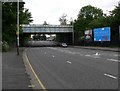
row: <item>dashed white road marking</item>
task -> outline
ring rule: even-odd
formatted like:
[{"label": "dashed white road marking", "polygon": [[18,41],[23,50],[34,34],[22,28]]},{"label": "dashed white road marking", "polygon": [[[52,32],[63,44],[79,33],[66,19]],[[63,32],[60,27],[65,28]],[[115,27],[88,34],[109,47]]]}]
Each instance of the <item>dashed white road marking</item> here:
[{"label": "dashed white road marking", "polygon": [[52,55],[53,58],[56,56]]},{"label": "dashed white road marking", "polygon": [[118,54],[114,54],[113,56],[118,56]]},{"label": "dashed white road marking", "polygon": [[95,54],[91,55],[86,54],[85,56],[87,57],[96,58],[100,58],[99,55],[93,55]]},{"label": "dashed white road marking", "polygon": [[[75,55],[75,54],[79,54],[80,55],[83,56],[83,54],[80,53],[80,52],[73,52],[69,50],[63,50],[64,49],[50,48],[50,49],[56,50],[60,52],[69,53],[69,54]],[[49,48],[49,47],[48,47]]]},{"label": "dashed white road marking", "polygon": [[83,56],[84,55],[79,52],[76,52],[75,54]]},{"label": "dashed white road marking", "polygon": [[84,55],[87,56],[92,56],[90,55]]},{"label": "dashed white road marking", "polygon": [[35,85],[28,85],[29,88],[35,88]]},{"label": "dashed white road marking", "polygon": [[107,59],[107,60],[116,62],[120,62],[119,60],[113,59]]},{"label": "dashed white road marking", "polygon": [[72,62],[68,61],[67,62],[67,63],[72,64]]},{"label": "dashed white road marking", "polygon": [[97,55],[96,56],[101,54],[97,52],[93,55]]},{"label": "dashed white road marking", "polygon": [[117,79],[117,77],[107,74],[104,74],[104,75],[114,79]]}]

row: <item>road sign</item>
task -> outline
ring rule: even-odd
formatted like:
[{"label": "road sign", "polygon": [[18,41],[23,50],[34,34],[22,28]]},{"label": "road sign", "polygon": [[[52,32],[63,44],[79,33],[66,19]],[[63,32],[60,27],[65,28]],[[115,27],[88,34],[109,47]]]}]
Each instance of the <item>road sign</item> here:
[{"label": "road sign", "polygon": [[110,27],[105,27],[103,28],[95,28],[94,31],[94,41],[110,41],[110,35],[111,37],[110,31]]}]

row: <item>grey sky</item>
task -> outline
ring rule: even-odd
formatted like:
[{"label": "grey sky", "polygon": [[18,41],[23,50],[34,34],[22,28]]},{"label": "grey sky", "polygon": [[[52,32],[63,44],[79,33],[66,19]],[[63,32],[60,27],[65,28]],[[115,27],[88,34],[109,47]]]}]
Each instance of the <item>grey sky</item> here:
[{"label": "grey sky", "polygon": [[103,13],[108,13],[108,11],[110,11],[114,9],[116,5],[118,5],[119,0],[22,0],[26,2],[25,7],[26,9],[27,7],[32,14],[33,20],[34,20],[33,23],[36,24],[43,24],[44,21],[47,21],[47,23],[52,24],[59,24],[59,16],[60,18],[63,14],[63,13],[67,14],[67,19],[70,20],[72,16],[73,21],[75,19],[76,19],[79,12],[82,7],[87,5],[91,5],[95,7],[97,7],[103,10],[105,12]]}]

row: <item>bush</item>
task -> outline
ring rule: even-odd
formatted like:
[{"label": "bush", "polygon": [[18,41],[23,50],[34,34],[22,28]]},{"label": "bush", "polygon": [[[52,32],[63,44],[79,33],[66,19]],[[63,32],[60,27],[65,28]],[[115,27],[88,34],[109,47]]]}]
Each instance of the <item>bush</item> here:
[{"label": "bush", "polygon": [[5,52],[9,51],[10,50],[10,46],[9,45],[5,40],[2,44],[2,51]]}]

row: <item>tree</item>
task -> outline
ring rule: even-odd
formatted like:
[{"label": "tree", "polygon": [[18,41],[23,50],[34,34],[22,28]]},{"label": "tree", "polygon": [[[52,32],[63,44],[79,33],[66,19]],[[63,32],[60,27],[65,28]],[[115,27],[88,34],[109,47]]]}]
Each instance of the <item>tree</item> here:
[{"label": "tree", "polygon": [[48,25],[48,24],[45,20],[43,24],[44,25]]},{"label": "tree", "polygon": [[[16,37],[17,23],[17,2],[3,2],[2,5],[2,40],[8,42],[9,45],[14,43],[16,41]],[[25,2],[20,2],[19,7],[20,13],[19,11],[20,21],[20,25],[21,25],[24,24],[29,24],[31,21],[32,23],[31,14],[28,9],[25,9],[24,6]],[[20,32],[22,35],[22,27],[20,26]]]},{"label": "tree", "polygon": [[111,17],[110,15],[111,19],[111,27],[112,31],[111,32],[112,36],[112,40],[116,42],[117,44],[119,40],[119,33],[120,19],[120,2],[118,2],[118,6],[115,6],[115,8],[112,12],[111,10]]},{"label": "tree", "polygon": [[101,18],[99,17],[103,16],[103,11],[100,9],[96,7],[90,6],[92,5],[88,5],[83,7],[82,7],[78,15],[78,18],[84,18],[90,21],[91,20]]},{"label": "tree", "polygon": [[66,20],[67,15],[65,14],[64,14],[59,18],[60,24],[61,25],[67,25],[67,18]]},{"label": "tree", "polygon": [[[63,14],[59,19],[60,25],[67,25],[67,18],[66,20],[67,15],[65,14]],[[58,35],[57,33],[56,37],[56,41],[61,42],[63,42],[64,38],[63,35]]]},{"label": "tree", "polygon": [[73,25],[74,22],[72,16],[69,20],[69,25]]},{"label": "tree", "polygon": [[91,21],[95,20],[93,19],[98,19],[102,17],[103,17],[103,11],[100,9],[96,7],[94,7],[90,5],[82,7],[78,15],[78,20],[83,21],[84,21],[84,25],[86,25],[86,28],[90,28],[91,27],[91,23],[90,25]]},{"label": "tree", "polygon": [[84,33],[85,30],[92,29],[92,28],[102,26],[102,21],[100,22],[98,21],[102,19],[103,21],[104,16],[103,11],[100,9],[96,7],[90,6],[92,5],[88,5],[83,7],[82,7],[79,12],[77,20],[74,21],[74,25],[75,35],[76,36],[75,39],[76,40],[80,41],[79,40],[79,39],[83,39]]}]

